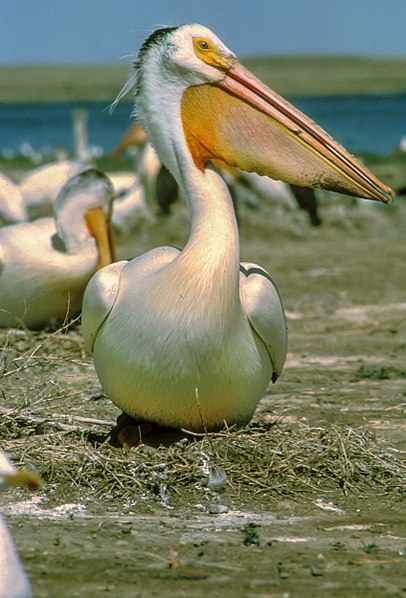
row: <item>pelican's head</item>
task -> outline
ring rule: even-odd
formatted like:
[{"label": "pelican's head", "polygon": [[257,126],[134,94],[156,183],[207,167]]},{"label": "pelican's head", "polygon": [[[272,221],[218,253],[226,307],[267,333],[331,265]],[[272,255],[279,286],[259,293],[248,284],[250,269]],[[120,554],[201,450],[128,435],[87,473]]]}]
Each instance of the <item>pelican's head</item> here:
[{"label": "pelican's head", "polygon": [[134,72],[123,92],[134,86],[142,123],[153,140],[159,153],[160,140],[180,116],[184,136],[196,166],[202,171],[211,159],[220,159],[232,166],[302,186],[323,188],[361,197],[393,203],[394,192],[381,182],[323,130],[292,105],[264,84],[245,68],[228,48],[206,27],[194,24],[156,30],[144,43],[140,49]]},{"label": "pelican's head", "polygon": [[137,75],[137,93],[140,93],[143,82],[150,72],[155,79],[162,79],[165,86],[171,79],[177,87],[186,89],[187,87],[209,83],[213,84],[224,78],[224,72],[230,69],[237,57],[226,47],[214,33],[207,28],[200,25],[193,24],[156,30],[144,43],[141,47],[136,65]]},{"label": "pelican's head", "polygon": [[102,267],[114,261],[114,250],[111,227],[112,202],[115,196],[113,186],[109,178],[102,172],[93,168],[89,168],[72,177],[61,189],[55,201],[54,210],[57,230],[59,236],[63,241],[68,251],[79,252],[90,235],[95,239],[99,255],[98,267]]}]

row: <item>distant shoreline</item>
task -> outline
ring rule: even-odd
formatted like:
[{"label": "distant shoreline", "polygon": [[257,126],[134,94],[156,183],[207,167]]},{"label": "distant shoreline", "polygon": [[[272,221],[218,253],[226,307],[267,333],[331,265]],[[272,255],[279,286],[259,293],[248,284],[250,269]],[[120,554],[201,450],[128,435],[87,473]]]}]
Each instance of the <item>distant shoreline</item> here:
[{"label": "distant shoreline", "polygon": [[[349,94],[367,94],[406,93],[406,58],[387,58],[343,55],[339,56],[305,56],[286,55],[246,58],[243,63],[271,87],[283,95],[294,96],[315,96]],[[127,78],[131,65],[67,65],[22,65],[2,64],[0,68],[0,102],[6,103],[90,101],[100,101],[111,102],[117,95]],[[130,94],[127,101],[133,100]]]}]

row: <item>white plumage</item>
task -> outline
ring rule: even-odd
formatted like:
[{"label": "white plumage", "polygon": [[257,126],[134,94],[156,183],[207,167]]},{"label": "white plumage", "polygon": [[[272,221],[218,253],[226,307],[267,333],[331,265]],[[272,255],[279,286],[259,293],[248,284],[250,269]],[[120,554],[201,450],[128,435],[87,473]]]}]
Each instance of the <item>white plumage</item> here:
[{"label": "white plumage", "polygon": [[33,220],[51,215],[55,201],[61,189],[67,182],[72,177],[89,168],[89,165],[83,162],[72,160],[63,160],[61,161],[47,163],[37,167],[24,175],[19,184],[27,216],[26,220]]},{"label": "white plumage", "polygon": [[137,423],[148,422],[162,426],[198,431],[220,429],[225,423],[241,425],[249,421],[270,380],[275,381],[283,368],[287,347],[286,325],[281,300],[275,286],[267,273],[255,264],[239,264],[239,245],[238,230],[230,195],[222,178],[210,164],[211,159],[222,159],[230,165],[283,179],[292,183],[338,189],[390,202],[390,192],[313,123],[250,74],[211,31],[198,24],[157,30],[142,46],[134,72],[123,91],[135,86],[137,114],[159,157],[175,177],[189,208],[192,223],[189,238],[183,250],[167,247],[154,249],[129,262],[122,261],[101,270],[89,283],[84,298],[82,321],[86,345],[93,351],[96,369],[106,394]]},{"label": "white plumage", "polygon": [[[31,222],[6,226],[0,229],[0,327],[22,325],[37,330],[52,321],[62,321],[75,315],[80,311],[85,286],[98,267],[105,265],[111,261],[110,249],[106,248],[113,193],[111,182],[101,173],[91,168],[73,178],[62,188],[55,202],[55,218],[44,218]],[[91,218],[101,218],[102,222],[92,230]]]},{"label": "white plumage", "polygon": [[[29,582],[20,560],[12,537],[5,521],[0,514],[0,598],[28,598],[32,595]],[[27,486],[33,489],[40,487],[40,479],[34,474],[16,469],[6,453],[0,449],[0,491],[5,490],[13,486]]]},{"label": "white plumage", "polygon": [[10,224],[24,221],[28,219],[21,190],[18,184],[5,174],[0,173],[0,226],[4,224]]},{"label": "white plumage", "polygon": [[150,217],[150,212],[147,205],[145,197],[145,190],[138,175],[130,173],[117,172],[119,173],[108,173],[108,176],[112,183],[115,191],[115,200],[113,205],[112,222],[114,229],[119,233],[123,235],[128,235],[138,223]]}]

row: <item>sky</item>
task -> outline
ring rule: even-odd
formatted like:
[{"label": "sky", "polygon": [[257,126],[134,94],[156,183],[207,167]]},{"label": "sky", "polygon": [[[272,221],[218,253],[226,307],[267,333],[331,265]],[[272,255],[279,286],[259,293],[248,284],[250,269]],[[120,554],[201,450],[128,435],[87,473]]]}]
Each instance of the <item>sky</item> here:
[{"label": "sky", "polygon": [[0,0],[0,63],[129,63],[146,37],[157,27],[195,22],[208,26],[241,58],[255,55],[303,53],[310,54],[356,54],[382,56],[406,56],[406,0],[68,0]]}]

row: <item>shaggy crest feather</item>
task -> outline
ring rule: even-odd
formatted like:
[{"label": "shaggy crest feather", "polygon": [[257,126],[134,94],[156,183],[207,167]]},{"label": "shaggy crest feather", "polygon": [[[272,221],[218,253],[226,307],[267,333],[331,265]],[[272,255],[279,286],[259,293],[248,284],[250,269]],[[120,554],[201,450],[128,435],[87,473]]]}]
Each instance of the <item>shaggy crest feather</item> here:
[{"label": "shaggy crest feather", "polygon": [[[118,104],[125,95],[134,89],[136,85],[137,81],[137,73],[134,67],[130,73],[128,78],[126,82],[119,92],[114,101],[110,104],[109,109],[109,114],[112,114]],[[135,67],[135,62],[134,65]]]},{"label": "shaggy crest feather", "polygon": [[[150,48],[161,43],[162,39],[166,37],[181,26],[174,27],[165,27],[155,30],[144,42],[140,48],[137,59],[132,64],[132,69],[126,82],[113,102],[109,105],[109,113],[111,114],[123,97],[133,90],[137,96],[139,84],[139,69],[145,55]],[[136,107],[133,108],[132,116],[136,116]]]}]

